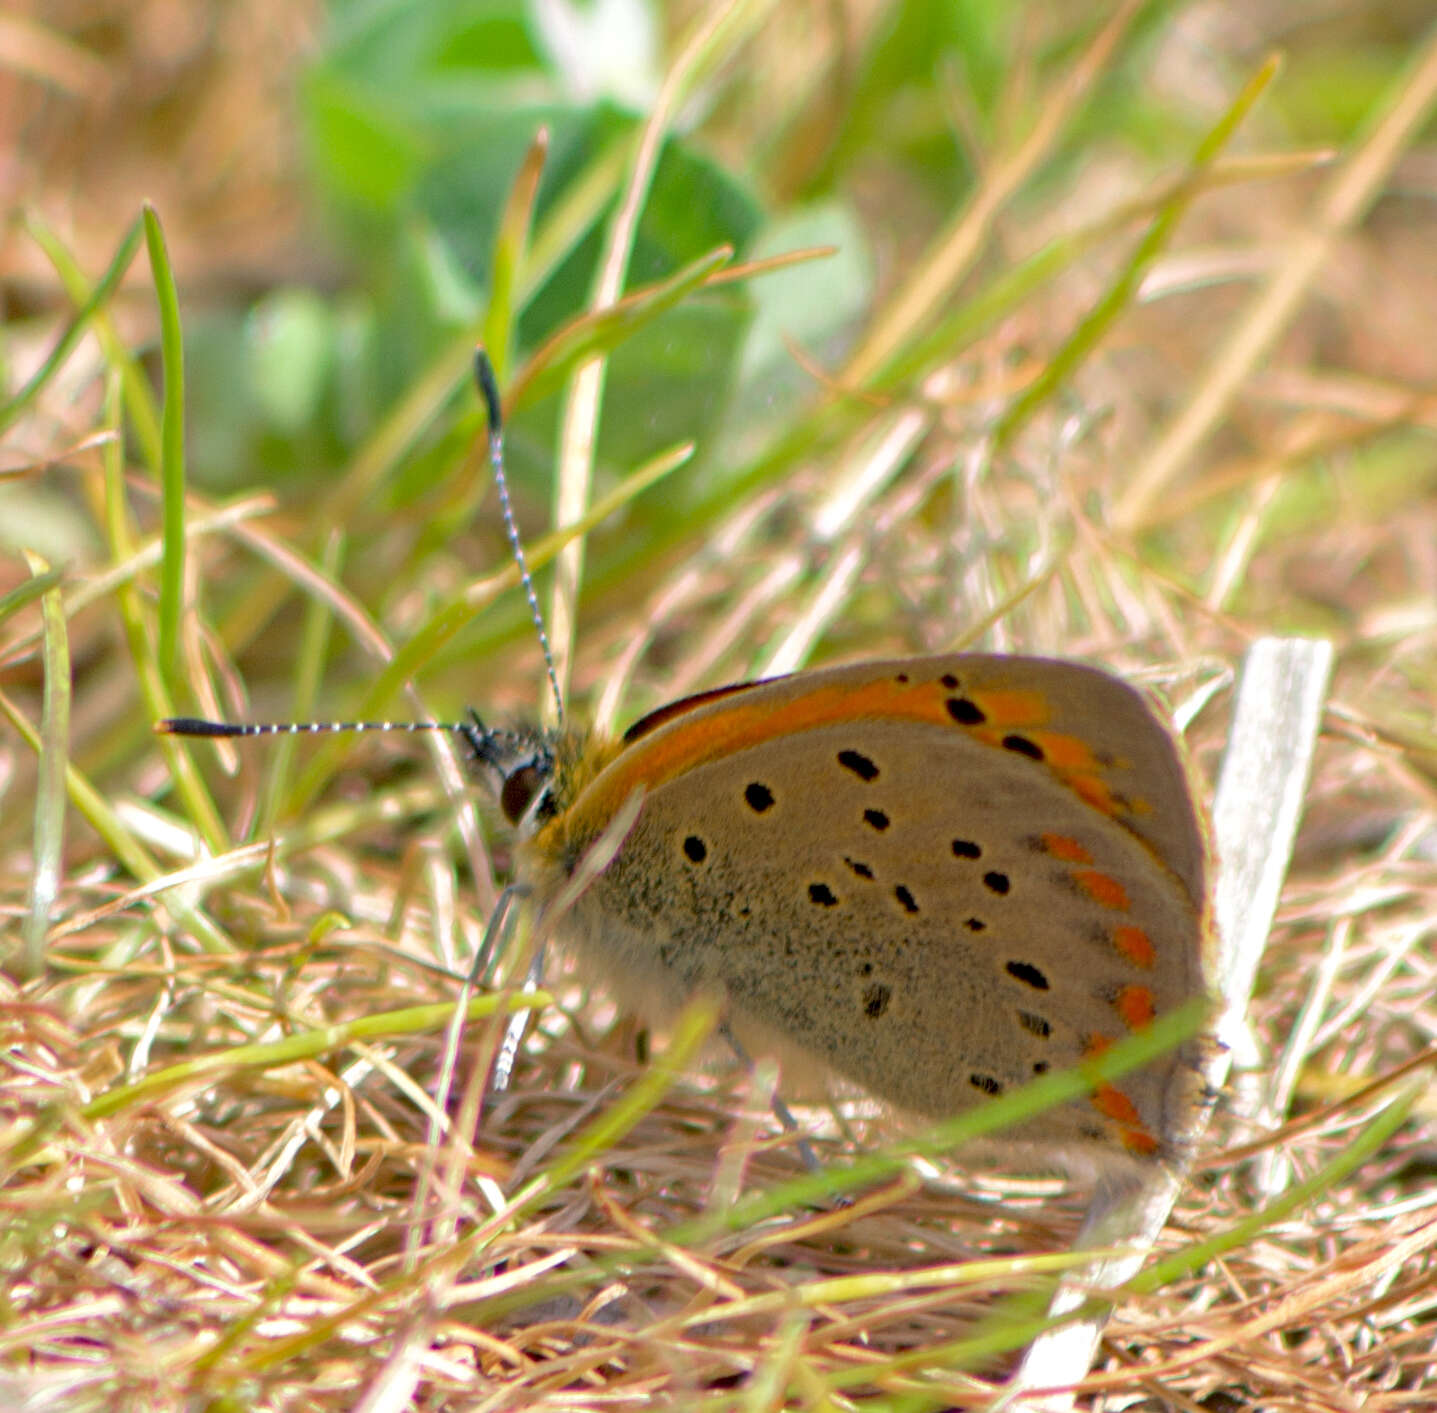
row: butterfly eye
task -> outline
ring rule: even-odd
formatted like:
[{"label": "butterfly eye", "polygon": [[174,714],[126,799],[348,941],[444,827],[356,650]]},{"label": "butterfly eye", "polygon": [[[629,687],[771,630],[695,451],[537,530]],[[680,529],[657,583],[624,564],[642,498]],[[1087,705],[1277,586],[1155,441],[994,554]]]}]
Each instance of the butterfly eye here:
[{"label": "butterfly eye", "polygon": [[516,768],[505,777],[500,792],[499,803],[505,816],[511,824],[518,825],[539,793],[547,783],[548,773],[539,765],[531,761]]}]

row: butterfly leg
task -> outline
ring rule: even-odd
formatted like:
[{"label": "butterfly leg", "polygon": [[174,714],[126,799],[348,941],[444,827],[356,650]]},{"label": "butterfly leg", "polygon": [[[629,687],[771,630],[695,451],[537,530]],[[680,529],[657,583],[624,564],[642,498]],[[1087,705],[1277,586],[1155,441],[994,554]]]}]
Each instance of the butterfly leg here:
[{"label": "butterfly leg", "polygon": [[[504,1092],[509,1086],[515,1061],[532,1013],[528,1007],[514,1013],[510,1019],[497,1052],[491,1080],[491,1090],[496,1093]],[[543,978],[545,955],[544,945],[539,944],[524,977],[521,989],[526,992],[536,990]]]},{"label": "butterfly leg", "polygon": [[[476,954],[469,980],[470,988],[492,981],[492,972],[502,946],[511,939],[510,927],[512,910],[521,896],[521,891],[511,885],[503,890],[497,901]],[[509,1088],[513,1069],[532,1011],[525,1007],[513,1013],[507,1025],[497,1053],[490,1081],[490,1090],[497,1094]],[[521,990],[527,992],[537,989],[543,978],[545,954],[542,942],[537,947],[521,984]]]},{"label": "butterfly leg", "polygon": [[[770,1100],[771,1111],[785,1132],[795,1137],[801,1161],[808,1172],[817,1174],[822,1168],[809,1141],[800,1133],[797,1121],[780,1095],[775,1091]],[[755,1063],[726,1024],[720,1027],[720,1033],[741,1064],[752,1074],[756,1068]]]}]

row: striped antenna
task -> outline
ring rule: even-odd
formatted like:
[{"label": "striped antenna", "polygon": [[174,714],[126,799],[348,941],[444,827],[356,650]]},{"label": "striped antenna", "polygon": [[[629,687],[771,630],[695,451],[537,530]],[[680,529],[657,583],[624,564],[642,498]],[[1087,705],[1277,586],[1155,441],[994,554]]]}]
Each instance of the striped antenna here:
[{"label": "striped antenna", "polygon": [[540,644],[560,727],[564,721],[564,708],[547,631],[524,553],[511,503],[504,466],[502,409],[500,396],[493,368],[484,347],[476,346],[474,365],[475,376],[486,411],[491,468],[500,501],[503,521]]},{"label": "striped antenna", "polygon": [[[198,738],[237,738],[281,735],[380,732],[445,732],[463,736],[480,760],[497,763],[496,749],[514,733],[493,732],[471,711],[471,721],[463,723],[420,721],[226,722],[194,717],[177,717],[160,720],[155,727],[156,733]],[[494,369],[483,347],[477,346],[474,361],[475,378],[486,413],[491,468],[499,496],[504,525],[539,640],[560,726],[565,715],[549,640],[513,512],[504,467],[502,405]]]},{"label": "striped antenna", "polygon": [[238,738],[283,735],[371,732],[445,732],[459,735],[470,750],[473,765],[487,770],[494,797],[511,824],[522,825],[539,814],[552,797],[550,788],[555,766],[552,742],[539,730],[508,730],[489,728],[472,709],[467,723],[451,723],[427,721],[291,722],[231,722],[189,717],[163,718],[154,728],[158,734],[207,738]]},{"label": "striped antenna", "polygon": [[154,728],[158,733],[189,737],[228,738],[300,734],[326,734],[385,731],[416,732],[436,731],[468,735],[475,730],[475,725],[421,721],[335,722],[225,722],[193,717],[177,717],[160,720]]}]

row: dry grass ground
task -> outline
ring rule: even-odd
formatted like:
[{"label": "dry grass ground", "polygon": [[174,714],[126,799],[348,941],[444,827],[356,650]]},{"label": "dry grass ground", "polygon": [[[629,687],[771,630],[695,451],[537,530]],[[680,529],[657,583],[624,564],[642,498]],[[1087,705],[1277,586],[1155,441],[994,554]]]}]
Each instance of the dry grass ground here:
[{"label": "dry grass ground", "polygon": [[[893,1129],[859,1099],[799,1110],[825,1169],[815,1183],[767,1116],[766,1071],[667,1061],[686,1035],[645,1037],[560,972],[506,1093],[474,1112],[501,1024],[482,995],[460,1038],[451,1014],[506,869],[506,836],[486,807],[477,833],[413,740],[163,750],[148,728],[170,710],[270,713],[533,715],[542,673],[507,566],[469,401],[426,393],[461,386],[466,339],[495,332],[494,308],[428,345],[383,416],[323,445],[322,468],[248,469],[207,489],[193,425],[189,489],[169,481],[170,532],[189,526],[183,572],[162,568],[159,314],[143,247],[118,289],[3,427],[0,796],[3,1063],[0,1067],[0,1403],[22,1408],[471,1408],[991,1406],[1082,1218],[1081,1190],[896,1161],[835,1204],[850,1164],[893,1151]],[[1124,6],[1066,36],[1066,6],[1026,6],[981,114],[957,73],[939,86],[973,179],[950,203],[918,171],[902,102],[857,137],[841,109],[896,8],[878,4],[746,10],[704,50],[697,140],[787,214],[818,190],[842,190],[871,244],[876,275],[846,348],[792,351],[816,376],[736,468],[676,469],[595,531],[575,637],[556,627],[572,701],[622,723],[664,700],[788,663],[976,646],[1081,656],[1159,688],[1177,710],[1208,785],[1224,742],[1234,668],[1251,639],[1278,630],[1331,637],[1337,666],[1300,837],[1251,1013],[1263,1060],[1235,1076],[1163,1240],[1164,1280],[1121,1295],[1082,1407],[1422,1410],[1437,1402],[1432,1058],[1437,1029],[1437,37],[1417,7],[1271,4]],[[186,328],[298,285],[345,309],[351,279],[318,232],[291,97],[324,37],[319,18],[286,5],[71,4],[0,18],[9,228],[0,251],[7,399],[38,371],[149,197],[163,222]],[[423,704],[365,701],[391,645],[414,644]],[[1409,1072],[1426,1079],[1406,1122],[1344,1171]],[[1137,88],[1189,118],[1136,131],[1110,115]],[[520,512],[542,562],[546,488],[520,481]],[[553,357],[518,337],[503,373],[513,389]],[[1246,113],[1233,110],[1274,45],[1289,63]],[[669,14],[668,73],[699,6]],[[621,487],[630,462],[603,466],[598,492]],[[192,377],[226,387],[192,344]]]}]

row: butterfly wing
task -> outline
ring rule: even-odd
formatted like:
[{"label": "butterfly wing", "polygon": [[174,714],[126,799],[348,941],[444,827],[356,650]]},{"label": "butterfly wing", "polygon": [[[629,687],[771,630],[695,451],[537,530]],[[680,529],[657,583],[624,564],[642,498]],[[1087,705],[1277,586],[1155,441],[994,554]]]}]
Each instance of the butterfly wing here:
[{"label": "butterfly wing", "polygon": [[[637,786],[647,791],[638,825],[573,910],[570,937],[625,998],[652,1012],[703,988],[723,994],[732,1023],[818,1060],[901,1108],[943,1117],[1094,1053],[1204,988],[1206,845],[1179,747],[1140,693],[1102,672],[1063,661],[959,654],[834,668],[751,685],[669,708],[575,795],[570,806],[533,844],[532,860],[567,871]],[[1191,1091],[1189,1050],[1042,1120],[1031,1136],[1149,1156],[1166,1152],[1182,1126]]]}]

